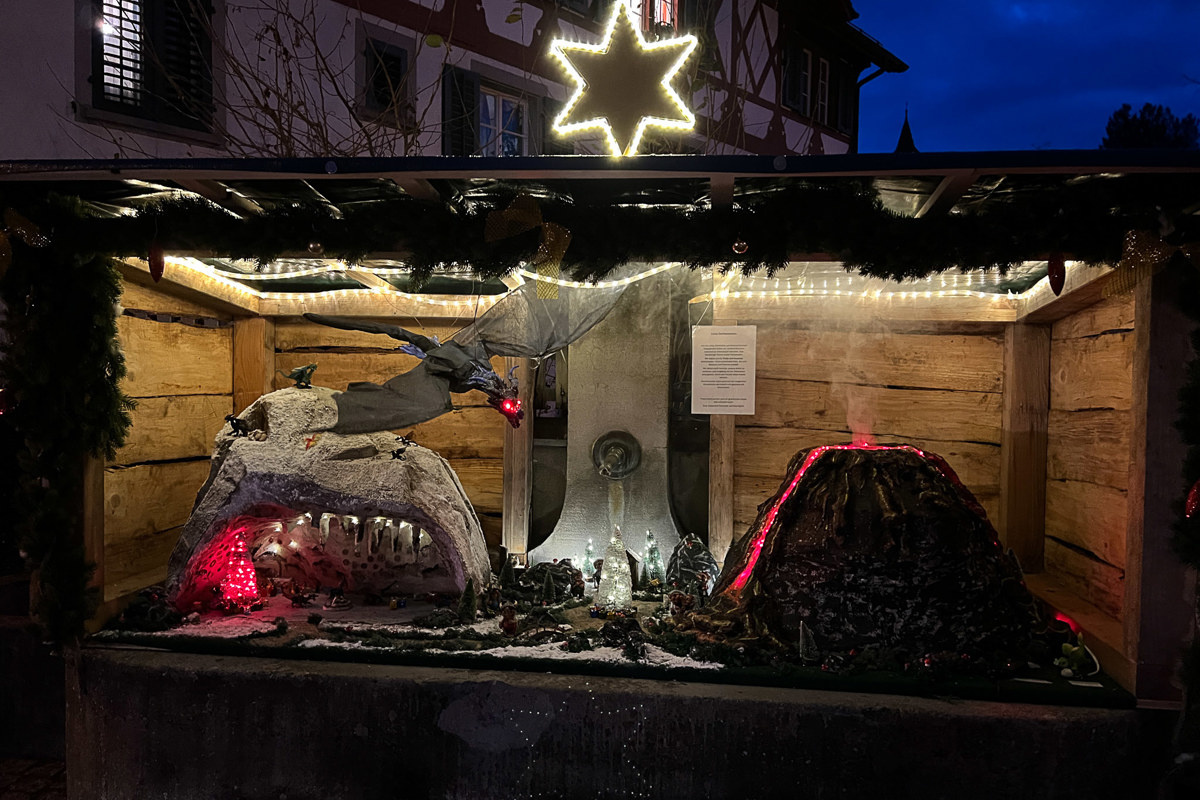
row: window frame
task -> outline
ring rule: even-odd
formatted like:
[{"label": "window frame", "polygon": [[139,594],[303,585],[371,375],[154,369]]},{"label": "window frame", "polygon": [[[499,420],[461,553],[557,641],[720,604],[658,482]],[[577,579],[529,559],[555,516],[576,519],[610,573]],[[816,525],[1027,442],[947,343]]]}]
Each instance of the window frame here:
[{"label": "window frame", "polygon": [[[789,43],[784,56],[785,60],[780,104],[806,118],[810,116],[813,104],[813,51],[802,42],[794,40]],[[803,66],[798,69],[792,65],[800,62]]]},{"label": "window frame", "polygon": [[[216,147],[224,145],[224,137],[217,132],[223,129],[224,120],[218,76],[222,73],[220,47],[211,41],[207,43],[207,53],[201,55],[207,62],[209,104],[203,119],[185,116],[179,112],[163,114],[162,109],[169,101],[163,99],[147,102],[145,98],[134,104],[103,98],[104,83],[96,78],[103,74],[103,0],[76,0],[74,114],[79,122],[142,132],[157,137]],[[224,29],[226,8],[224,0],[203,0],[210,17],[205,31],[218,36]],[[150,83],[143,91],[153,93],[169,80],[164,75],[145,81],[148,71],[156,69],[154,62],[145,57],[143,48],[142,70],[143,84]],[[162,18],[149,22],[153,29],[146,36],[162,36],[163,22]],[[151,6],[161,9],[162,0],[135,0],[141,9]],[[142,18],[143,31],[148,23]]]},{"label": "window frame", "polygon": [[[416,43],[411,37],[360,20],[355,33],[355,99],[353,113],[360,120],[387,126],[400,130],[413,130],[417,127],[414,84]],[[402,57],[405,65],[403,78],[394,99],[399,108],[383,105],[375,101],[371,81],[375,74],[372,68],[372,58],[378,58],[379,53]]]},{"label": "window frame", "polygon": [[831,75],[831,66],[828,58],[820,57],[818,63],[815,104],[813,110],[812,119],[820,124],[828,126],[829,110],[829,95]]},{"label": "window frame", "polygon": [[[530,155],[533,149],[531,106],[529,99],[525,94],[508,87],[485,80],[480,82],[479,95],[479,114],[477,118],[476,137],[479,155],[501,157]],[[502,105],[505,100],[511,101],[520,109],[522,129],[517,135],[521,145],[521,152],[507,155],[504,151],[504,140],[506,135],[510,135],[506,129],[502,118]],[[483,109],[486,97],[496,98],[496,113],[493,117],[493,124],[488,126],[495,134],[489,138],[485,138],[485,127]]]}]

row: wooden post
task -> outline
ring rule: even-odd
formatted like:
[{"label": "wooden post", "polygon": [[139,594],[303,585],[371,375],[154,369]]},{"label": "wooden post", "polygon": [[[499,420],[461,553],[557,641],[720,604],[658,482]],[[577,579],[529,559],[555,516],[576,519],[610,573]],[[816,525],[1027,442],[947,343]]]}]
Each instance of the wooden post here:
[{"label": "wooden post", "polygon": [[[723,567],[724,559],[733,539],[735,441],[736,419],[735,415],[715,414],[710,416],[708,540],[708,548],[719,565]],[[713,320],[713,326],[737,325],[737,320]]]},{"label": "wooden post", "polygon": [[510,555],[518,555],[523,562],[527,553],[528,539],[533,444],[532,429],[534,368],[530,359],[506,358],[506,371],[515,366],[521,404],[527,415],[520,428],[505,427],[504,440],[502,542]]},{"label": "wooden post", "polygon": [[1000,497],[998,529],[1005,545],[1013,550],[1025,572],[1038,573],[1044,570],[1044,555],[1047,435],[1050,394],[1050,373],[1051,329],[1049,325],[1019,324],[1006,326],[1004,354],[1004,389],[1002,409]]},{"label": "wooden post", "polygon": [[92,578],[92,585],[99,588],[104,596],[105,569],[104,549],[105,541],[105,523],[104,462],[101,458],[88,457],[83,469],[82,503],[82,533],[86,559],[97,565]]},{"label": "wooden post", "polygon": [[275,348],[274,321],[263,317],[236,318],[233,327],[233,413],[240,413],[260,396],[272,390],[275,367]]},{"label": "wooden post", "polygon": [[1178,265],[1139,283],[1135,291],[1132,415],[1127,505],[1125,594],[1123,614],[1125,654],[1136,662],[1135,695],[1143,702],[1175,703],[1181,697],[1176,675],[1184,643],[1191,633],[1194,578],[1170,547],[1171,532],[1180,512],[1178,502],[1184,490],[1181,470],[1187,449],[1174,425],[1178,417],[1178,395],[1185,378],[1185,366],[1193,356],[1189,339],[1192,323],[1177,305],[1185,281]]}]

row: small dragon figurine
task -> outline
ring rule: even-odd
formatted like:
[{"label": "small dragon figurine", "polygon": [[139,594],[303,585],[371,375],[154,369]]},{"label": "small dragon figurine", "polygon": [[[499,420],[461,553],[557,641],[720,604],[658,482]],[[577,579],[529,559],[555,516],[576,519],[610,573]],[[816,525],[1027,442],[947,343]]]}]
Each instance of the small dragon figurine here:
[{"label": "small dragon figurine", "polygon": [[290,380],[294,380],[294,388],[308,389],[312,387],[311,378],[317,367],[317,363],[311,363],[307,365],[298,367],[285,374],[282,370],[276,370],[279,374],[283,375]]}]

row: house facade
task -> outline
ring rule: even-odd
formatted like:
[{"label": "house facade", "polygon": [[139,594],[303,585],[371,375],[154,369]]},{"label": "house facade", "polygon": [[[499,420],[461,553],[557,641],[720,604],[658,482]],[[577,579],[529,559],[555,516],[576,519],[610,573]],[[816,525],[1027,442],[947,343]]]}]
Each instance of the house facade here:
[{"label": "house facade", "polygon": [[[522,155],[604,153],[600,140],[566,140],[554,134],[550,124],[567,96],[567,80],[548,52],[552,39],[598,42],[614,0],[484,0],[475,3],[435,0],[80,0],[48,6],[35,0],[15,0],[0,35],[8,79],[0,83],[5,158],[64,158],[267,156]],[[693,32],[701,45],[674,85],[696,113],[697,126],[689,133],[647,141],[644,152],[807,154],[856,152],[859,87],[886,72],[904,71],[906,65],[851,22],[858,16],[846,0],[629,0],[631,16],[647,40]]]}]

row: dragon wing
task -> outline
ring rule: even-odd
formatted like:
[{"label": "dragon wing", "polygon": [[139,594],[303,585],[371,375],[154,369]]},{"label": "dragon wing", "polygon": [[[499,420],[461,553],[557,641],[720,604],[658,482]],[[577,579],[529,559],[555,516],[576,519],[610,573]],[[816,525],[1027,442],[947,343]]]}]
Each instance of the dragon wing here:
[{"label": "dragon wing", "polygon": [[541,284],[543,296],[539,296],[538,283],[530,280],[499,301],[475,322],[456,333],[451,339],[469,350],[482,349],[489,356],[540,358],[561,349],[579,338],[603,319],[619,299],[625,287],[577,287]]}]

